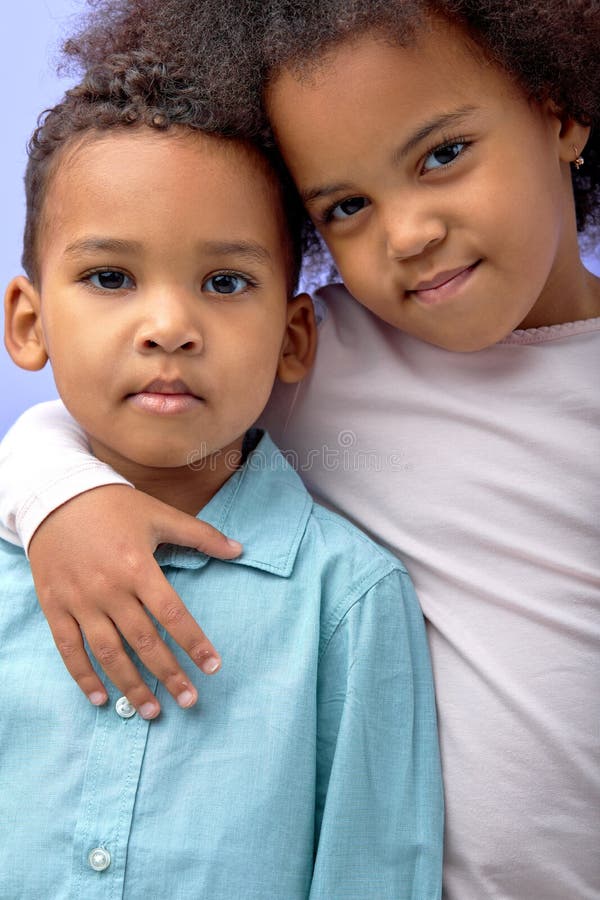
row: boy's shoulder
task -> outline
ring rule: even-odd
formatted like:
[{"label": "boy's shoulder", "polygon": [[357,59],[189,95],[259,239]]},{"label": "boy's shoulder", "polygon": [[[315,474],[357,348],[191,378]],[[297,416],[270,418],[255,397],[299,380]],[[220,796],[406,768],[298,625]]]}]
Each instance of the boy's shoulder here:
[{"label": "boy's shoulder", "polygon": [[[281,542],[290,544],[290,550],[300,556],[307,554],[323,561],[330,560],[334,563],[345,555],[352,556],[364,571],[382,573],[395,569],[407,574],[403,564],[390,552],[376,542],[345,517],[313,500],[300,476],[286,455],[280,451],[267,432],[259,432],[256,445],[247,460],[242,478],[235,487],[238,518],[241,509],[246,524],[251,517],[260,523],[261,534],[266,535],[266,543],[274,547]],[[213,523],[224,531],[225,522]],[[204,510],[199,516],[204,519]],[[251,497],[251,506],[247,501]]]},{"label": "boy's shoulder", "polygon": [[29,561],[22,547],[6,540],[4,536],[0,536],[0,590],[2,594],[2,622],[5,622],[6,616],[10,619],[20,615],[27,609],[38,609],[38,603]]},{"label": "boy's shoulder", "polygon": [[396,605],[414,601],[414,592],[408,572],[400,560],[372,539],[346,518],[313,501],[296,562],[299,583],[319,582],[323,625],[329,620],[341,620],[355,604],[364,601]]},{"label": "boy's shoulder", "polygon": [[0,577],[5,577],[16,570],[22,571],[26,571],[30,569],[29,563],[23,547],[19,544],[14,543],[8,540],[5,535],[0,534]]},{"label": "boy's shoulder", "polygon": [[321,585],[324,597],[335,586],[348,596],[360,590],[365,591],[392,571],[408,579],[406,571],[399,560],[361,531],[347,519],[313,501],[300,476],[286,456],[276,446],[267,433],[256,430],[253,439],[253,447],[244,464],[199,514],[199,518],[240,541],[244,547],[244,554],[232,563],[281,576],[301,585],[303,590]]},{"label": "boy's shoulder", "polygon": [[317,535],[325,549],[329,549],[336,558],[341,553],[351,555],[364,572],[372,571],[375,576],[385,574],[392,570],[397,570],[408,576],[407,570],[401,560],[367,534],[349,519],[329,508],[313,500],[309,519],[307,523],[307,537],[313,533]]},{"label": "boy's shoulder", "polygon": [[254,515],[260,522],[261,535],[267,553],[275,559],[281,547],[286,561],[286,574],[304,585],[320,583],[324,600],[333,594],[346,597],[348,603],[366,593],[380,581],[393,573],[398,581],[410,583],[408,573],[400,560],[343,516],[313,500],[299,474],[272,441],[268,434],[264,432],[248,461],[253,500],[258,501],[253,507]]}]

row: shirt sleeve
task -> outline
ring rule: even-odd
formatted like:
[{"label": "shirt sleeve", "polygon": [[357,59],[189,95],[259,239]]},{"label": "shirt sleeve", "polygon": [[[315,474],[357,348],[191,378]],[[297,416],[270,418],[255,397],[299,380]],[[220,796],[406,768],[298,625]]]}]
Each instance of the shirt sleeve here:
[{"label": "shirt sleeve", "polygon": [[34,406],[23,414],[7,433],[0,445],[0,537],[14,544],[22,544],[27,552],[31,538],[42,521],[54,510],[77,495],[93,488],[109,484],[131,484],[93,456],[84,432],[67,411],[61,401],[51,401]]},{"label": "shirt sleeve", "polygon": [[437,900],[441,895],[443,831],[443,802],[435,706],[429,654],[422,615],[408,576],[396,569],[371,588],[346,614],[330,640],[320,662],[318,694],[316,853],[310,900],[414,900]]}]

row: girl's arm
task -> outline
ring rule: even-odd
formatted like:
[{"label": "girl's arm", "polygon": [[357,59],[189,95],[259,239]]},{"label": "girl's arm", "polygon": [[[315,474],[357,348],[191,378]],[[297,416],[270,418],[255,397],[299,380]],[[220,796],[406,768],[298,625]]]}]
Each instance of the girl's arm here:
[{"label": "girl's arm", "polygon": [[316,826],[316,853],[310,900],[344,897],[350,900],[438,900],[441,896],[443,829],[443,802],[433,685],[423,619],[409,577],[396,569],[373,587],[348,612],[334,632],[319,664],[317,745]]},{"label": "girl's arm", "polygon": [[132,488],[129,483],[91,455],[85,436],[59,400],[31,408],[14,425],[0,445],[0,534],[14,543],[22,543],[28,552],[38,597],[66,667],[93,704],[106,702],[107,693],[89,658],[84,641],[109,677],[146,719],[157,715],[161,707],[123,647],[121,634],[151,672],[158,677],[181,706],[191,706],[198,697],[195,689],[161,638],[146,611],[154,616],[206,674],[218,670],[220,656],[164,577],[152,554],[159,543],[165,542],[194,547],[210,555],[224,559],[238,556],[241,548],[212,527]]}]

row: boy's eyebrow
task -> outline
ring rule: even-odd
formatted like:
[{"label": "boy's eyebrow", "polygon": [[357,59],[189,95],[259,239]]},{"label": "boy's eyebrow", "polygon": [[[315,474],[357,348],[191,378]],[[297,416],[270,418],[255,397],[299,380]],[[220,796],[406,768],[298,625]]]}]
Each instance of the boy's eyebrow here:
[{"label": "boy's eyebrow", "polygon": [[[476,111],[476,106],[466,105],[452,112],[442,114],[429,121],[422,124],[401,147],[395,150],[393,154],[393,164],[406,157],[409,153],[432,133],[446,127],[456,125],[471,113]],[[304,204],[309,204],[316,199],[340,192],[355,190],[355,186],[348,182],[339,182],[306,189],[300,193]]]},{"label": "boy's eyebrow", "polygon": [[219,256],[239,256],[258,263],[265,264],[272,262],[272,257],[268,250],[260,244],[252,241],[242,241],[209,241],[201,243],[202,249],[211,254]]},{"label": "boy's eyebrow", "polygon": [[73,242],[66,247],[65,251],[65,255],[74,256],[87,253],[102,252],[114,253],[139,252],[142,246],[139,242],[92,235]]},{"label": "boy's eyebrow", "polygon": [[[202,251],[212,255],[235,256],[263,264],[269,264],[272,260],[271,255],[267,249],[255,241],[241,241],[204,241],[199,245]],[[75,256],[87,253],[103,252],[112,253],[130,253],[141,252],[143,248],[141,242],[98,236],[89,236],[76,241],[66,247],[65,255]]]}]

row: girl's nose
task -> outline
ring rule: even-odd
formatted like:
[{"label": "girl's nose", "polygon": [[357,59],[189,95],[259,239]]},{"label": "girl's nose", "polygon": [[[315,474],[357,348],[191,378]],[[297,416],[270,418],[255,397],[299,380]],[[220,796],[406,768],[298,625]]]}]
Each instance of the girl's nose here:
[{"label": "girl's nose", "polygon": [[[159,298],[146,310],[146,314],[139,326],[135,338],[135,345],[138,352],[147,353],[159,348],[167,353],[182,351],[188,354],[198,354],[202,352],[204,344],[197,313],[190,308],[191,304],[176,298],[163,297]],[[198,300],[193,298],[197,304]]]},{"label": "girl's nose", "polygon": [[446,225],[441,217],[423,210],[411,210],[408,206],[394,205],[386,214],[384,219],[385,239],[388,258],[395,260],[402,260],[417,256],[439,243],[445,238],[447,231]]}]

